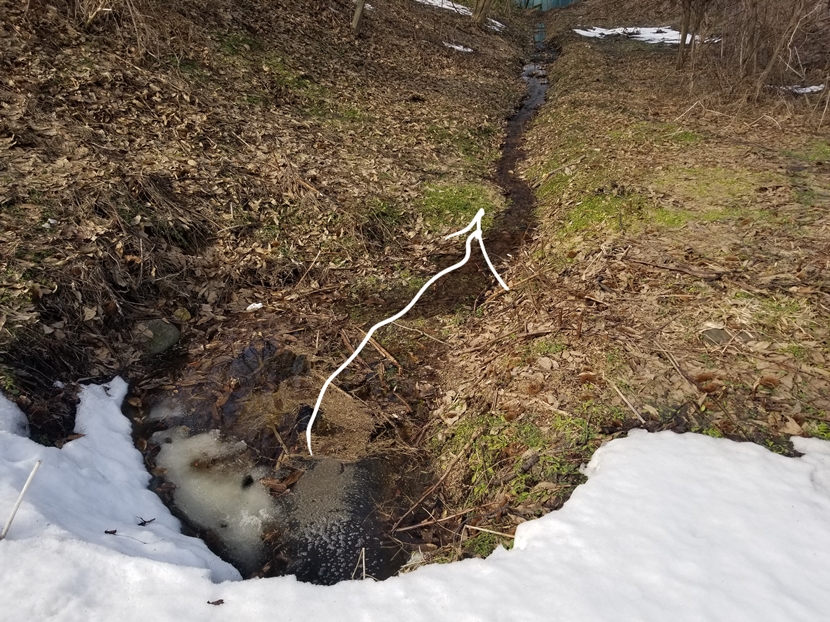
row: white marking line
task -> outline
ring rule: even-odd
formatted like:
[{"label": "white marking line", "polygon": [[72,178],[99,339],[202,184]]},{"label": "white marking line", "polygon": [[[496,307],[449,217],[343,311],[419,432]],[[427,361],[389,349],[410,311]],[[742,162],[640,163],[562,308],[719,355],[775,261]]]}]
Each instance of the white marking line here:
[{"label": "white marking line", "polygon": [[309,454],[313,455],[311,444],[311,431],[326,391],[335,378],[352,363],[372,337],[376,330],[396,321],[405,315],[411,309],[430,286],[445,275],[465,265],[471,256],[471,246],[473,239],[478,239],[481,251],[489,268],[499,283],[508,292],[509,288],[495,269],[485,249],[481,225],[481,220],[485,213],[484,209],[480,209],[467,227],[455,233],[448,235],[445,239],[456,237],[475,229],[466,239],[466,253],[463,260],[441,271],[424,284],[408,305],[398,313],[374,325],[366,334],[364,338],[352,354],[335,372],[330,375],[323,385],[317,399],[313,412],[306,429],[307,443]]}]

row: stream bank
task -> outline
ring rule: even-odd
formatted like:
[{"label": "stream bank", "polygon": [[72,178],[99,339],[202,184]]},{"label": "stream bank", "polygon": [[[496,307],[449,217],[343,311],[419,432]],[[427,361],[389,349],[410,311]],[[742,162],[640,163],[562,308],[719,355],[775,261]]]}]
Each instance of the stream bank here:
[{"label": "stream bank", "polygon": [[[440,509],[440,502],[432,498],[423,504],[432,471],[416,450],[390,440],[385,431],[408,426],[421,438],[427,422],[437,370],[428,365],[390,368],[384,360],[369,374],[353,371],[326,393],[315,435],[315,459],[302,456],[302,436],[322,377],[310,363],[316,354],[304,347],[280,317],[261,315],[255,333],[284,336],[255,339],[241,348],[234,347],[207,366],[194,362],[182,369],[174,385],[156,389],[125,408],[136,423],[136,439],[154,476],[152,486],[189,529],[248,577],[293,574],[301,580],[326,585],[358,577],[386,578],[399,570],[425,543],[417,531],[393,532],[405,516],[412,526]],[[522,156],[523,127],[544,99],[548,79],[537,58],[522,69],[528,92],[517,112],[510,118],[495,176],[510,204],[496,219],[484,241],[497,266],[509,263],[532,228],[533,193],[514,171]],[[428,317],[465,302],[467,296],[478,299],[492,284],[480,264],[447,276],[420,308],[420,317]],[[383,413],[383,400],[402,402],[410,414],[408,424]],[[248,328],[243,321],[234,331],[242,344]],[[394,388],[390,394],[386,376],[392,376]]]}]

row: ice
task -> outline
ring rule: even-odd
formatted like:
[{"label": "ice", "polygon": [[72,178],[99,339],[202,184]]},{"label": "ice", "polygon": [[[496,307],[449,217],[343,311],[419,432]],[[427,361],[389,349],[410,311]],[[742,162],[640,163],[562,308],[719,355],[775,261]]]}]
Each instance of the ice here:
[{"label": "ice", "polygon": [[[631,432],[627,438],[614,440],[598,450],[584,471],[589,478],[559,511],[518,526],[513,551],[498,550],[487,559],[427,566],[383,582],[345,582],[329,587],[298,583],[293,577],[232,581],[238,575],[196,540],[180,535],[177,522],[146,485],[149,479],[140,456],[130,443],[129,424],[118,408],[127,386],[118,379],[102,387],[84,387],[78,411],[78,431],[86,435],[59,448],[46,448],[15,434],[0,430],[0,516],[6,516],[37,458],[44,462],[0,551],[3,585],[2,622],[59,621],[180,622],[270,619],[349,622],[354,621],[496,620],[599,622],[634,620],[645,622],[690,621],[814,622],[828,619],[827,582],[830,572],[830,443],[814,439],[792,439],[802,458],[781,457],[757,445],[691,434]],[[138,517],[157,519],[145,527],[137,527]]]},{"label": "ice", "polygon": [[188,518],[200,527],[211,531],[227,548],[232,556],[247,573],[253,571],[263,564],[261,538],[264,526],[273,519],[273,503],[265,487],[258,484],[244,486],[247,477],[257,480],[266,473],[256,473],[248,462],[240,457],[246,446],[241,442],[233,443],[221,440],[218,431],[189,436],[185,427],[155,434],[153,440],[160,442],[161,450],[156,458],[156,464],[167,471],[165,477],[177,486],[173,493],[175,502]]}]

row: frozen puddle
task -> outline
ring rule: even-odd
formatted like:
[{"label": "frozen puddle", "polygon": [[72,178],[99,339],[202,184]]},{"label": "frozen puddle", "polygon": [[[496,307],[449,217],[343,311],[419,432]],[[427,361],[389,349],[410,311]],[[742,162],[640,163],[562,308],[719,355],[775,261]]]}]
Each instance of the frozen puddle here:
[{"label": "frozen puddle", "polygon": [[344,462],[331,458],[307,459],[293,462],[300,468],[271,469],[255,465],[248,446],[242,441],[224,440],[216,430],[191,436],[185,426],[155,433],[151,440],[161,448],[155,458],[156,470],[168,483],[160,487],[177,513],[216,551],[235,565],[245,577],[292,574],[302,581],[327,585],[364,575],[383,580],[395,573],[405,560],[406,553],[392,542],[383,540],[384,526],[375,513],[374,500],[382,496],[382,465],[380,459]]},{"label": "frozen puddle", "polygon": [[218,540],[244,576],[249,575],[260,569],[265,563],[265,553],[262,546],[262,537],[266,526],[275,521],[274,503],[266,488],[255,481],[267,475],[264,467],[255,468],[246,457],[247,445],[241,441],[234,443],[223,442],[216,430],[190,437],[185,427],[154,434],[153,441],[159,444],[160,450],[156,458],[156,465],[165,471],[164,477],[176,486],[172,493],[176,508],[194,524],[207,533],[206,541]]}]

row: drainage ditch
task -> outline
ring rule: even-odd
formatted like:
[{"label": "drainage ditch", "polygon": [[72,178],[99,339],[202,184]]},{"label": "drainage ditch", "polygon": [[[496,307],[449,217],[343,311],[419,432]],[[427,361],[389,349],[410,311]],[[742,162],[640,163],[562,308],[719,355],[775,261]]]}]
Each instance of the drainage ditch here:
[{"label": "drainage ditch", "polygon": [[[315,430],[317,458],[304,455],[303,434],[322,379],[308,367],[309,352],[284,327],[259,325],[256,332],[285,338],[260,338],[239,348],[237,342],[222,355],[185,366],[174,385],[163,386],[124,406],[135,425],[135,439],[153,476],[151,486],[183,522],[185,532],[203,538],[213,551],[236,566],[245,578],[292,574],[302,581],[328,585],[355,578],[371,577],[380,580],[393,576],[418,548],[417,530],[393,534],[393,527],[431,483],[431,470],[411,452],[386,440],[381,430],[390,424],[374,408],[383,401],[411,397],[413,422],[424,424],[427,415],[414,380],[398,379],[395,396],[384,395],[369,375],[352,374],[327,392]],[[510,261],[534,227],[532,190],[515,172],[521,156],[524,126],[544,100],[548,82],[542,64],[553,60],[538,43],[536,56],[522,69],[528,95],[510,121],[495,177],[509,200],[509,207],[497,218],[485,243],[497,266]],[[476,298],[492,286],[485,263],[480,259],[461,274],[451,274],[416,307],[415,315],[432,316]],[[253,332],[242,325],[236,333],[242,343]],[[417,512],[407,517],[417,523]]]}]

